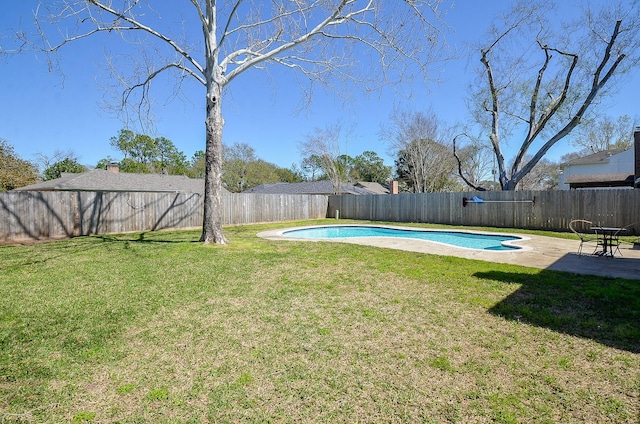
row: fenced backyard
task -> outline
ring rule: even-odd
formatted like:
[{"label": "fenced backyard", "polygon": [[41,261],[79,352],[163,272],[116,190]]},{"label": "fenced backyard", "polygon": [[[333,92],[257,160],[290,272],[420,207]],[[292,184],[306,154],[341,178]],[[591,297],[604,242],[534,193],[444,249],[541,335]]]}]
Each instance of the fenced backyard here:
[{"label": "fenced backyard", "polygon": [[[554,231],[567,231],[569,220],[576,218],[588,219],[599,225],[620,227],[640,220],[640,190],[612,190],[481,192],[437,193],[358,196],[227,194],[223,200],[223,224],[227,225],[290,221],[334,217],[375,221],[416,222],[504,228],[521,228]],[[66,238],[85,235],[118,233],[167,229],[195,228],[202,225],[202,195],[193,193],[104,192],[0,192],[0,243],[29,239]],[[464,207],[463,199],[481,198],[483,203],[468,202]]]}]

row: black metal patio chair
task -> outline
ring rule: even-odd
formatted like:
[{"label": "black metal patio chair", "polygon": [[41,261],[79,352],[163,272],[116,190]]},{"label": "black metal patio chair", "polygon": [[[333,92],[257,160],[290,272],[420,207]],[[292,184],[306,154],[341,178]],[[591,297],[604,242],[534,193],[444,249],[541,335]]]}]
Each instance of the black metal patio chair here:
[{"label": "black metal patio chair", "polygon": [[[640,222],[635,222],[637,223],[628,224],[625,226],[620,228],[613,236],[613,242],[612,249],[615,245],[615,252],[619,253],[622,257],[622,253],[620,251],[620,245],[624,243],[628,243],[633,245],[640,244],[640,236],[635,230],[640,230]],[[629,239],[625,238],[620,238],[625,236],[630,235]],[[635,234],[635,240],[633,237]]]}]

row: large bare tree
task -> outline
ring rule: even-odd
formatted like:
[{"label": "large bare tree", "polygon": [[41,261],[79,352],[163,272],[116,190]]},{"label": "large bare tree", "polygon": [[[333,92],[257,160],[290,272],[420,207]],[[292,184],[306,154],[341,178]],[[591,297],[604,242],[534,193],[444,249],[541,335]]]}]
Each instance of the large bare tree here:
[{"label": "large bare tree", "polygon": [[300,150],[303,155],[310,158],[316,158],[317,163],[320,168],[332,183],[333,190],[335,194],[340,194],[342,185],[347,176],[343,164],[339,159],[343,156],[341,153],[341,143],[347,145],[350,131],[344,131],[341,124],[329,125],[325,129],[316,128],[313,133],[307,135],[305,140],[300,143]]},{"label": "large bare tree", "polygon": [[444,191],[452,189],[452,178],[455,172],[455,164],[451,149],[447,143],[448,137],[447,130],[434,112],[432,110],[425,112],[395,111],[391,117],[391,124],[382,129],[381,136],[390,146],[390,153],[396,157],[396,171],[400,179],[405,180],[410,191],[418,193]]},{"label": "large bare tree", "polygon": [[[68,44],[101,34],[120,40],[127,51],[133,46],[139,47],[138,52],[123,61],[109,61],[119,80],[124,86],[121,104],[131,106],[138,112],[144,112],[149,99],[151,83],[167,72],[174,71],[179,84],[190,78],[204,87],[206,103],[205,124],[206,128],[204,216],[201,240],[206,244],[213,242],[223,244],[227,242],[222,230],[221,189],[223,112],[223,96],[226,88],[242,74],[253,69],[263,70],[273,65],[280,65],[292,71],[303,88],[309,88],[308,82],[322,82],[334,87],[337,81],[344,81],[370,89],[418,75],[423,78],[436,57],[439,61],[444,39],[441,34],[439,0],[175,0],[161,4],[148,0],[49,0],[36,15],[36,22],[43,41],[39,48],[52,54]],[[24,39],[24,46],[33,46],[32,40]],[[193,30],[199,27],[199,37]]]},{"label": "large bare tree", "polygon": [[[625,7],[608,3],[600,12],[584,7],[584,14],[574,22],[561,22],[550,0],[527,0],[518,2],[491,31],[488,43],[480,48],[481,80],[472,92],[475,119],[486,129],[498,168],[498,179],[503,190],[514,190],[519,182],[534,168],[551,148],[575,129],[598,102],[615,88],[617,77],[637,66],[640,48],[638,8],[628,3]],[[509,168],[502,151],[508,141],[519,147]]]}]

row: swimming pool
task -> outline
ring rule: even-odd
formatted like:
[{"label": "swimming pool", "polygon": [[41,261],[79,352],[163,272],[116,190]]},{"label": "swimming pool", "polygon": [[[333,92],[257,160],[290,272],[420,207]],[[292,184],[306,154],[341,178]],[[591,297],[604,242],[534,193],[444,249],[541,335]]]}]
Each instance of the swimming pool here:
[{"label": "swimming pool", "polygon": [[361,237],[386,237],[420,239],[469,249],[499,251],[512,251],[521,249],[521,247],[509,244],[514,241],[522,240],[522,237],[498,234],[475,233],[460,231],[409,229],[405,229],[375,226],[357,225],[332,225],[328,226],[303,228],[286,231],[281,235],[288,237],[307,239],[335,239]]}]

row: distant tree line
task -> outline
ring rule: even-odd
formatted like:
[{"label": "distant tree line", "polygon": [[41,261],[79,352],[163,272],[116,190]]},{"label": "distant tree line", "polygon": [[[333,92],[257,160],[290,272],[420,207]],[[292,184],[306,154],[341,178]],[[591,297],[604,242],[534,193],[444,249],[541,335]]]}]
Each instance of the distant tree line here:
[{"label": "distant tree line", "polygon": [[[468,189],[501,190],[490,146],[477,142],[478,138],[467,137],[475,142],[456,147],[451,136],[452,131],[432,111],[422,112],[394,112],[388,125],[381,130],[381,138],[388,143],[395,166],[385,165],[383,160],[375,151],[366,151],[354,157],[340,152],[341,130],[335,126],[317,130],[300,143],[303,157],[298,165],[285,168],[258,158],[254,149],[246,143],[235,143],[223,149],[223,185],[229,192],[241,192],[263,184],[282,182],[294,183],[304,181],[332,180],[337,193],[341,183],[362,181],[384,183],[397,179],[401,192],[434,192],[457,191]],[[171,141],[163,137],[154,138],[124,129],[110,139],[110,145],[122,155],[120,161],[110,156],[97,161],[96,168],[103,169],[110,163],[116,163],[122,172],[141,173],[162,173],[187,176],[193,178],[205,178],[205,151],[196,151],[190,160]],[[517,190],[547,190],[557,188],[559,172],[564,162],[605,150],[616,149],[624,150],[632,147],[634,122],[627,114],[616,119],[603,115],[591,119],[576,129],[571,143],[580,150],[566,154],[558,162],[543,158],[517,183]],[[51,157],[38,153],[36,163],[20,158],[7,140],[0,139],[0,191],[6,191],[43,181],[59,178],[64,174],[85,172],[90,168],[81,164],[73,152],[56,151]]]},{"label": "distant tree line", "polygon": [[[205,178],[205,155],[203,150],[196,151],[190,160],[175,145],[172,141],[164,137],[155,138],[124,129],[110,139],[110,145],[121,154],[121,159],[108,156],[98,161],[95,168],[104,170],[108,164],[116,164],[121,172],[134,173],[164,173],[172,175],[183,175],[193,178]],[[292,183],[313,180],[329,179],[327,175],[322,169],[318,157],[312,156],[303,159],[300,166],[294,164],[288,169],[258,158],[254,148],[245,143],[235,143],[229,146],[225,145],[223,151],[223,185],[229,192],[241,192],[263,184],[282,182]],[[89,170],[87,166],[80,164],[77,157],[72,151],[64,152],[57,150],[50,156],[38,153],[36,163],[19,158],[8,141],[0,139],[0,191],[6,191],[44,181],[60,178],[64,174],[85,172]],[[367,151],[355,157],[341,155],[339,160],[342,181],[363,181],[386,182],[391,178],[391,166],[385,166],[382,159],[373,151]]]},{"label": "distant tree line", "polygon": [[[171,141],[163,137],[156,138],[122,129],[118,135],[110,139],[111,146],[122,154],[123,158],[119,160],[109,157],[100,160],[95,167],[104,168],[111,163],[116,163],[122,172],[145,173],[165,173],[175,175],[185,175],[192,178],[205,178],[205,153],[201,150],[195,152],[189,162],[183,152],[179,151]],[[223,162],[222,183],[224,188],[231,192],[241,192],[263,184],[282,182],[290,183],[313,180],[330,179],[318,156],[312,155],[303,159],[300,166],[294,164],[288,169],[258,158],[254,148],[247,144],[237,142],[232,145],[223,145]],[[384,166],[383,160],[374,151],[367,151],[355,157],[341,155],[337,159],[341,181],[359,181],[387,182],[391,177],[392,166]]]}]

